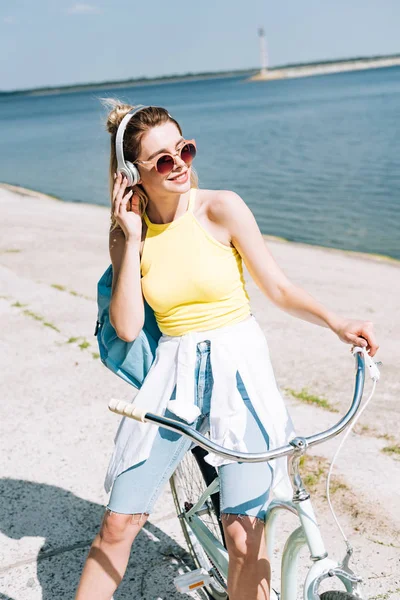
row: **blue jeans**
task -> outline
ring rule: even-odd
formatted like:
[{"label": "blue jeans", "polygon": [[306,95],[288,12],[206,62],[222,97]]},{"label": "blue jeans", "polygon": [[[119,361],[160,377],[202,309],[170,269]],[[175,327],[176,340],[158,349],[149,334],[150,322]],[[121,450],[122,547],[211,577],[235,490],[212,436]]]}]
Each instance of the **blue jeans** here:
[{"label": "blue jeans", "polygon": [[[177,466],[193,443],[184,436],[163,428],[159,428],[148,459],[131,467],[118,475],[114,483],[107,508],[113,512],[127,514],[150,514],[157,499]],[[261,463],[232,463],[218,467],[218,472],[220,483],[220,507],[221,513],[249,515],[263,519],[269,502],[269,495],[272,478],[272,469],[267,462]],[[205,340],[197,343],[195,378],[194,382],[196,403],[202,412],[193,425],[196,429],[204,431],[208,422],[213,381],[210,356],[210,340]],[[237,386],[248,410],[246,430],[244,440],[249,452],[263,452],[269,449],[269,439],[267,433],[255,414],[239,373],[237,371]],[[177,416],[167,410],[164,416],[179,420]],[[175,398],[176,387],[171,397]]]}]

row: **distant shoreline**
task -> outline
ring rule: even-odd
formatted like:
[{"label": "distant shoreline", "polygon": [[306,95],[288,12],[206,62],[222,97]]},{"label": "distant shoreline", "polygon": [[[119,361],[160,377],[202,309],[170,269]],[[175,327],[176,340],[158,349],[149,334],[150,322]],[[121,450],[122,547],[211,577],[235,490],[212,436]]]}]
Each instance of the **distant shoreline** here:
[{"label": "distant shoreline", "polygon": [[250,76],[258,71],[255,69],[247,69],[249,70],[209,73],[189,74],[163,77],[147,78],[143,77],[141,78],[118,81],[92,83],[86,84],[67,86],[62,86],[43,88],[38,88],[23,90],[0,92],[0,97],[20,95],[32,96],[51,95],[63,93],[72,93],[93,90],[105,90],[110,88],[131,87],[163,84],[168,83],[178,83],[184,81],[192,81],[210,79],[226,78],[243,75],[244,76]]},{"label": "distant shoreline", "polygon": [[[377,262],[384,262],[387,264],[391,264],[396,267],[400,267],[400,260],[389,255],[350,250],[345,248],[337,248],[293,240],[271,234],[261,233],[266,241],[271,240],[280,243],[289,244],[293,244],[305,247],[316,248],[330,252],[340,253],[356,257],[367,260],[371,260]],[[106,210],[108,206],[85,202],[78,203],[63,199],[59,197],[31,189],[6,183],[0,181],[0,190],[5,189],[22,196],[36,197],[75,205],[75,204],[98,207]]]},{"label": "distant shoreline", "polygon": [[371,59],[354,59],[343,62],[339,62],[315,65],[306,65],[287,67],[271,70],[262,70],[251,76],[248,80],[254,82],[281,79],[288,79],[321,75],[325,75],[337,73],[393,67],[400,66],[400,56]]},{"label": "distant shoreline", "polygon": [[392,55],[365,57],[356,57],[347,59],[319,61],[318,62],[290,64],[272,67],[268,69],[267,74],[262,74],[259,68],[251,68],[247,69],[216,72],[210,72],[190,73],[156,77],[143,77],[125,80],[97,82],[84,84],[54,86],[8,91],[0,91],[0,97],[14,96],[18,95],[33,96],[49,95],[79,92],[91,90],[103,90],[111,88],[153,85],[168,83],[176,83],[187,81],[245,76],[254,81],[305,76],[334,73],[359,69],[361,63],[363,69],[371,69],[400,66],[400,54]]}]

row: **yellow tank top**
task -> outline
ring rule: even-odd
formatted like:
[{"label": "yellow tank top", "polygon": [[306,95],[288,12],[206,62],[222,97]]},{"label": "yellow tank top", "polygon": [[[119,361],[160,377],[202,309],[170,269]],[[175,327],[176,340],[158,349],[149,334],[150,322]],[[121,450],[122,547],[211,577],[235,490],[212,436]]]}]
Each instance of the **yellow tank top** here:
[{"label": "yellow tank top", "polygon": [[153,224],[144,212],[143,217],[148,227],[141,257],[141,283],[144,297],[154,312],[159,328],[163,334],[174,336],[182,335],[190,331],[203,331],[237,323],[251,314],[249,299],[243,275],[242,258],[236,248],[224,245],[213,237],[197,220],[193,213],[196,191],[191,187],[187,212],[170,223]]}]

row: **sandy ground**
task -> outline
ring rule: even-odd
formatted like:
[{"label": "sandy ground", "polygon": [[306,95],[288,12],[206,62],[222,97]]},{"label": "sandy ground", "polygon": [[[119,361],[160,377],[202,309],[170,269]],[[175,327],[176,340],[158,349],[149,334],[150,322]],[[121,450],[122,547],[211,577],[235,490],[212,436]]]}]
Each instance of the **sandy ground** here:
[{"label": "sandy ground", "polygon": [[[98,529],[107,497],[103,489],[103,480],[119,418],[107,411],[109,397],[131,398],[134,390],[106,369],[97,358],[97,341],[93,334],[96,317],[96,283],[108,264],[108,209],[99,206],[68,203],[5,185],[0,186],[1,230],[0,252],[1,386],[0,454],[1,462],[0,499],[0,600],[48,600],[56,598],[72,598],[88,547]],[[333,502],[354,548],[354,567],[365,579],[366,598],[391,600],[400,599],[400,455],[383,450],[399,447],[399,413],[400,263],[393,260],[287,242],[265,236],[269,248],[288,277],[341,316],[373,320],[380,347],[376,359],[382,361],[381,377],[371,404],[345,446],[335,469]],[[278,385],[287,399],[298,433],[306,435],[334,424],[351,401],[354,381],[354,360],[348,347],[329,330],[295,318],[272,305],[245,272],[253,312],[266,334]],[[126,576],[114,599],[174,600],[185,596],[175,594],[172,580],[187,559],[185,547],[168,488],[133,550]],[[345,548],[329,512],[323,490],[327,466],[339,442],[338,438],[311,451],[304,470],[330,556],[342,559]],[[323,397],[341,412],[335,413],[294,398],[287,388]],[[284,515],[278,534],[278,547],[282,545],[284,533],[295,525],[291,515]],[[308,551],[302,553],[301,574],[308,563]],[[274,576],[278,579],[277,556],[273,559]],[[371,380],[366,381],[365,398],[372,388]]]}]

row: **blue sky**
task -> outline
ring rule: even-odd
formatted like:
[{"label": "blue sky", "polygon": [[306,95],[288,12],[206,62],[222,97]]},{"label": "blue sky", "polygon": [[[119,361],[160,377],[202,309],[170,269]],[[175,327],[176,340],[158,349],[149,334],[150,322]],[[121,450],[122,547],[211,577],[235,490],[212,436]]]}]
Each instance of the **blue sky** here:
[{"label": "blue sky", "polygon": [[267,34],[270,64],[274,66],[290,63],[368,55],[399,53],[400,0],[268,0],[199,0],[195,1],[169,0],[92,0],[79,3],[67,0],[15,1],[0,4],[0,91],[46,86],[124,79],[142,76],[155,76],[191,72],[254,68],[259,65],[258,27],[263,26]]}]

